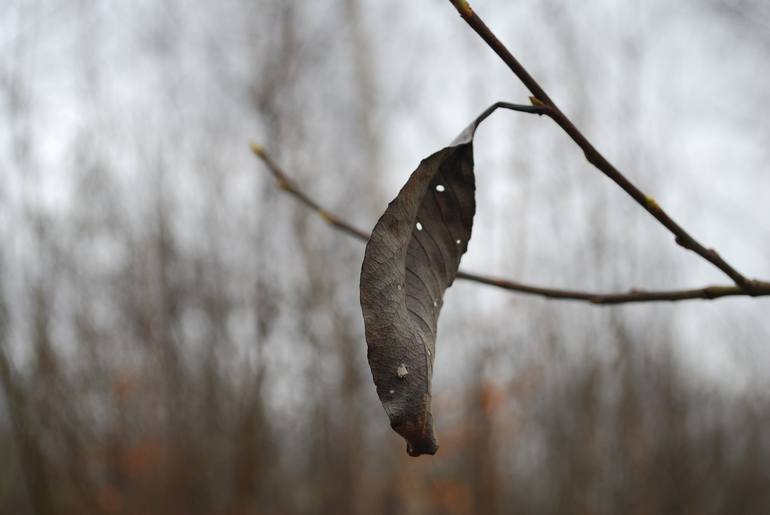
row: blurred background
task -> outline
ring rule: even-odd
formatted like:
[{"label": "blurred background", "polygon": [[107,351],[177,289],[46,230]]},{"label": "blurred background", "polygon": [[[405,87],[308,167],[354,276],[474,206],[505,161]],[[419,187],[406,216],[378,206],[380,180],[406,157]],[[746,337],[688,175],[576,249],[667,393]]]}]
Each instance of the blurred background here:
[{"label": "blurred background", "polygon": [[[766,299],[602,307],[522,296],[459,280],[448,292],[439,325],[433,407],[441,449],[435,457],[409,458],[377,399],[366,360],[357,287],[364,248],[279,191],[248,146],[260,142],[299,184],[334,212],[368,230],[420,160],[448,143],[477,114],[497,99],[526,104],[528,93],[443,0],[414,2],[245,0],[201,1],[5,0],[0,19],[0,513],[4,514],[650,514],[770,514],[770,329]],[[765,0],[622,1],[476,0],[472,5],[604,154],[696,236],[750,277],[770,277],[770,7]],[[688,287],[729,281],[709,264],[676,246],[670,235],[589,164],[550,120],[499,111],[480,129],[476,141],[478,205],[474,234],[462,268],[554,287],[605,290]]]}]

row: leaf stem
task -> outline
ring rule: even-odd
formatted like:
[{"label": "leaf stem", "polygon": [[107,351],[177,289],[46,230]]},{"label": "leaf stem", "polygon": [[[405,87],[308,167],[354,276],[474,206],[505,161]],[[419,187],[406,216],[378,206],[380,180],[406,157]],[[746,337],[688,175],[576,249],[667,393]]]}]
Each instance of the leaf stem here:
[{"label": "leaf stem", "polygon": [[474,120],[473,125],[478,126],[495,111],[499,108],[501,108],[524,113],[542,115],[549,115],[551,110],[551,106],[541,105],[528,105],[516,104],[505,102],[497,102],[493,104],[483,112]]}]

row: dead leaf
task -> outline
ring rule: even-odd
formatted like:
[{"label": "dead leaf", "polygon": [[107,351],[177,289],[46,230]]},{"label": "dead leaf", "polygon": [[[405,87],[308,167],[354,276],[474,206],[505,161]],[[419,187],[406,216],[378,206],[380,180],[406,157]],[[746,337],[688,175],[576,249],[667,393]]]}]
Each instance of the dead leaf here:
[{"label": "dead leaf", "polygon": [[469,241],[475,212],[475,180],[473,170],[473,137],[478,124],[492,111],[488,111],[471,124],[452,144],[424,159],[378,221],[367,244],[361,273],[360,296],[368,348],[368,358],[379,397],[390,420],[391,427],[407,440],[407,453],[413,456],[435,453],[438,447],[434,431],[431,410],[431,383],[435,353],[437,321],[443,302],[444,291],[452,284]]}]

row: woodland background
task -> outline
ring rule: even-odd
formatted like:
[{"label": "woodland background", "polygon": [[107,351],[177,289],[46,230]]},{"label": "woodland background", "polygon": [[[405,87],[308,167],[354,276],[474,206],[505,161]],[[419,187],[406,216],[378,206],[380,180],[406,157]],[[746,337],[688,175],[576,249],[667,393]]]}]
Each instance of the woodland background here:
[{"label": "woodland background", "polygon": [[[445,2],[226,0],[220,2],[64,0],[8,0],[0,19],[0,514],[582,514],[770,514],[770,329],[767,299],[603,307],[525,297],[459,281],[447,293],[439,327],[433,407],[441,449],[433,458],[409,459],[376,398],[366,360],[357,286],[363,248],[278,191],[248,146],[259,141],[299,182],[335,212],[368,230],[420,159],[445,145],[478,113],[497,99],[526,103],[526,91]],[[600,149],[687,228],[750,276],[770,277],[770,115],[770,4],[762,0],[601,1],[477,0],[473,6]],[[476,142],[478,215],[464,268],[551,286],[606,290],[693,286],[724,281],[710,265],[676,247],[667,233],[581,158],[580,152],[545,118],[497,112],[480,130]]]}]

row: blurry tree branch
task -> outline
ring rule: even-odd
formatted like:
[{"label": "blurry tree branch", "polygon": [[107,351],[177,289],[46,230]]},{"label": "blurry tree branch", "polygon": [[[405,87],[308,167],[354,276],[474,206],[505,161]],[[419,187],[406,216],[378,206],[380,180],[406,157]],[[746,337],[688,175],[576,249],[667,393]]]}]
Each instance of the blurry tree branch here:
[{"label": "blurry tree branch", "polygon": [[[27,393],[18,376],[13,369],[8,351],[7,339],[8,323],[7,309],[4,303],[4,299],[0,298],[0,391],[5,397],[5,406],[10,423],[12,434],[17,448],[19,464],[29,490],[29,498],[36,514],[45,515],[54,513],[49,482],[47,478],[43,452],[36,439],[29,422],[29,410]],[[4,466],[9,466],[8,460],[4,460]],[[0,508],[4,504],[0,498]]]},{"label": "blurry tree branch", "polygon": [[[640,302],[665,301],[677,301],[697,299],[709,300],[729,296],[770,296],[770,282],[754,281],[753,289],[749,292],[736,285],[717,285],[685,290],[667,290],[653,291],[634,289],[627,292],[604,293],[548,288],[461,271],[457,273],[458,278],[493,286],[511,291],[554,299],[585,301],[595,304],[605,305]],[[323,220],[334,228],[365,243],[369,238],[370,234],[327,210],[302,190],[268,154],[260,145],[252,144],[252,152],[259,157],[276,180],[276,185],[282,190],[293,196],[304,205],[317,213]],[[523,107],[511,104],[497,103],[485,111],[479,118],[485,117],[498,106]],[[537,106],[522,106],[529,108],[521,111],[544,115]]]},{"label": "blurry tree branch", "polygon": [[618,185],[640,205],[673,234],[677,243],[684,248],[694,252],[718,268],[733,280],[737,287],[747,295],[756,296],[766,291],[767,283],[747,278],[724,260],[715,249],[705,247],[673,220],[660,206],[653,197],[645,194],[629,180],[599,152],[574,124],[559,108],[539,84],[471,8],[466,0],[449,0],[467,23],[503,61],[534,96],[530,98],[533,104],[547,107],[547,114],[580,147],[588,161]]}]

